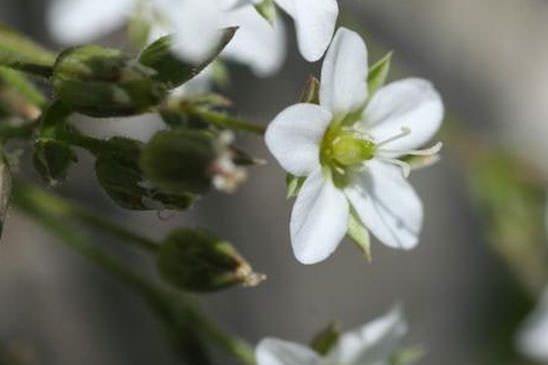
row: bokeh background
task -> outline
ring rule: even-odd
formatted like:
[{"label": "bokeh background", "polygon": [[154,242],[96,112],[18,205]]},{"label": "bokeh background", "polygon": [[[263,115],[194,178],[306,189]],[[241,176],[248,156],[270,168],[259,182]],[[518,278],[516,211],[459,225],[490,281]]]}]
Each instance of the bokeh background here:
[{"label": "bokeh background", "polygon": [[[153,213],[129,213],[116,207],[96,185],[91,157],[82,152],[79,166],[70,170],[68,182],[55,190],[106,216],[157,239],[176,226],[206,226],[233,242],[258,271],[265,272],[269,279],[256,289],[235,289],[201,297],[208,312],[224,326],[254,343],[267,334],[305,343],[331,320],[339,320],[345,328],[352,328],[386,312],[395,302],[403,304],[410,324],[409,344],[420,344],[428,351],[420,364],[530,364],[514,354],[511,333],[531,307],[535,293],[527,292],[505,260],[487,243],[484,220],[469,196],[469,160],[474,154],[463,154],[447,140],[442,162],[432,168],[412,174],[411,179],[424,201],[426,216],[420,247],[410,252],[395,252],[374,241],[372,263],[365,261],[351,243],[346,241],[330,260],[314,266],[301,266],[291,254],[288,232],[288,217],[292,202],[285,199],[284,175],[258,139],[243,137],[243,143],[257,155],[269,159],[268,166],[251,169],[249,182],[233,195],[210,194],[191,210],[162,221]],[[419,76],[431,79],[442,94],[449,111],[448,124],[503,147],[537,167],[540,172],[547,172],[548,104],[548,1],[536,0],[342,0],[341,22],[361,31],[369,45],[371,59],[380,58],[387,50],[395,50],[395,71],[392,77]],[[30,364],[103,364],[176,364],[151,315],[133,294],[59,243],[33,223],[12,210],[0,246],[0,340],[8,354],[23,354]],[[305,64],[291,42],[290,55],[280,75],[267,79],[256,79],[246,68],[231,65],[232,85],[223,91],[234,100],[237,113],[264,125],[282,108],[296,101],[307,75],[318,72],[319,65]],[[59,48],[49,37],[44,22],[45,0],[0,0],[0,20],[52,47]],[[81,118],[75,123],[96,135],[124,134],[146,138],[160,125],[154,118],[144,117],[140,122],[116,120],[99,121]],[[97,241],[131,261],[140,271],[154,272],[154,263],[99,236]],[[105,44],[120,44],[125,36],[122,31],[98,42]],[[231,364],[219,354],[219,364]]]}]

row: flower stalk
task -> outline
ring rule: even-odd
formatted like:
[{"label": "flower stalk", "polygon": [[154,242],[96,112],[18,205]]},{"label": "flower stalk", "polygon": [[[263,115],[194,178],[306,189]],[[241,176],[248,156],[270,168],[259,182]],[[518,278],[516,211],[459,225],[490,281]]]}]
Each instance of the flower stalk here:
[{"label": "flower stalk", "polygon": [[163,288],[146,278],[135,273],[117,260],[106,254],[86,235],[79,230],[73,228],[62,219],[74,213],[78,214],[79,218],[124,238],[130,238],[135,242],[140,242],[141,247],[152,248],[152,243],[136,236],[124,230],[87,215],[63,201],[29,185],[18,181],[13,188],[12,202],[19,210],[29,216],[73,250],[105,271],[130,288],[146,302],[149,307],[159,318],[163,325],[167,327],[170,336],[178,336],[177,327],[180,323],[170,323],[174,319],[185,322],[185,328],[190,322],[201,336],[222,349],[246,365],[255,365],[254,349],[243,340],[227,333],[209,321],[198,309],[186,302],[184,296],[171,290]]}]

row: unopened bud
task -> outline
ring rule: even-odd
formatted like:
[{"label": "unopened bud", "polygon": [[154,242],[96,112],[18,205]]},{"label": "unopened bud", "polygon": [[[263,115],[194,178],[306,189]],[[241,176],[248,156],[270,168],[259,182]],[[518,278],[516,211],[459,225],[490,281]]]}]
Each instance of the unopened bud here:
[{"label": "unopened bud", "polygon": [[206,192],[213,186],[220,190],[228,192],[234,191],[246,177],[245,170],[235,165],[233,161],[234,155],[229,147],[231,140],[222,132],[218,137],[208,131],[187,129],[182,129],[163,131],[156,134],[144,148],[141,157],[140,165],[146,177],[160,188],[173,193],[182,192],[189,192],[197,194],[202,194]]},{"label": "unopened bud", "polygon": [[163,278],[180,289],[197,292],[208,292],[223,289],[234,285],[255,286],[265,279],[264,275],[254,273],[250,265],[246,262],[229,242],[223,240],[207,230],[195,229],[181,229],[170,234],[161,245],[157,260],[158,269]]},{"label": "unopened bud", "polygon": [[95,167],[96,175],[100,185],[113,200],[125,209],[138,210],[154,210],[158,211],[169,210],[183,210],[188,208],[194,200],[189,194],[170,194],[162,192],[152,184],[146,180],[138,164],[139,155],[142,147],[142,142],[121,137],[113,137],[107,141],[116,153],[98,153]]},{"label": "unopened bud", "polygon": [[55,64],[52,78],[54,87],[57,97],[76,111],[94,117],[102,117],[125,116],[141,113],[158,104],[165,96],[167,91],[162,84],[152,79],[156,71],[141,64],[130,56],[118,50],[90,45],[70,48],[61,53]]}]

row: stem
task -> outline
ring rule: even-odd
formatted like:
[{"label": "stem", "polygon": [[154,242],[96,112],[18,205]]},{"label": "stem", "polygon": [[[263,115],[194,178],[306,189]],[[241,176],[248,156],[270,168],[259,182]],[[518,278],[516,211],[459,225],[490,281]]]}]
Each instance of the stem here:
[{"label": "stem", "polygon": [[196,107],[186,109],[188,114],[205,119],[208,122],[220,128],[223,128],[248,132],[263,136],[265,132],[265,128],[263,127],[230,117],[223,113],[197,107]]},{"label": "stem", "polygon": [[194,324],[198,326],[201,334],[228,353],[232,355],[246,365],[256,365],[253,348],[242,340],[225,332],[213,324],[194,307],[182,301],[182,296],[169,290],[161,288],[154,283],[130,270],[118,261],[107,255],[79,230],[70,227],[65,220],[67,214],[69,214],[74,210],[69,205],[43,191],[18,181],[14,186],[12,198],[13,204],[26,214],[32,217],[45,228],[82,256],[130,287],[145,301],[166,327],[177,325],[173,322],[173,318],[183,318],[192,320]]}]

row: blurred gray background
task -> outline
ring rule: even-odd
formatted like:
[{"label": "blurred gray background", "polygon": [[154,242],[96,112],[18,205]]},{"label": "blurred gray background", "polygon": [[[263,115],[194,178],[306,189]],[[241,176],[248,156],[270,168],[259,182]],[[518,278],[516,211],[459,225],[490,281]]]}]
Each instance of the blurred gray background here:
[{"label": "blurred gray background", "polygon": [[[212,194],[197,203],[194,208],[167,221],[158,220],[154,213],[128,213],[116,207],[96,186],[91,158],[82,152],[80,166],[71,170],[69,182],[59,190],[84,205],[158,239],[175,226],[206,226],[233,242],[258,271],[268,274],[268,280],[256,289],[232,289],[218,294],[202,296],[210,314],[226,327],[252,342],[269,335],[305,343],[332,319],[339,319],[345,328],[354,327],[386,312],[395,303],[403,303],[410,326],[409,344],[421,344],[428,352],[421,364],[439,365],[484,364],[518,364],[526,363],[510,356],[495,359],[491,345],[499,335],[507,338],[511,328],[525,309],[512,300],[517,289],[512,278],[484,242],[480,225],[466,195],[463,163],[448,145],[441,164],[412,175],[411,179],[424,201],[426,216],[420,247],[410,253],[391,250],[374,241],[372,264],[365,261],[351,243],[345,241],[330,260],[315,266],[301,266],[292,256],[288,234],[288,217],[292,202],[285,200],[284,175],[260,141],[244,137],[245,145],[270,160],[268,166],[251,169],[249,182],[233,195]],[[510,145],[548,171],[546,148],[548,109],[548,2],[540,0],[341,0],[345,12],[340,21],[351,20],[371,43],[370,57],[374,60],[393,48],[396,62],[405,68],[405,75],[430,78],[441,92],[449,109],[460,117],[468,127]],[[27,349],[37,364],[175,364],[152,317],[130,292],[54,240],[33,223],[12,210],[0,248],[0,340],[14,349]],[[265,125],[279,110],[295,101],[308,74],[318,72],[318,66],[303,62],[292,43],[290,55],[281,74],[271,79],[256,80],[245,68],[234,67],[232,87],[227,90],[240,114]],[[54,47],[44,28],[44,0],[0,0],[0,20]],[[125,125],[117,121],[87,121],[98,134],[124,131]],[[119,251],[144,271],[151,271],[152,263],[130,251]],[[148,136],[157,125],[145,118],[141,135]],[[511,341],[505,341],[505,351],[511,352]],[[220,358],[219,364],[231,363]]]}]

